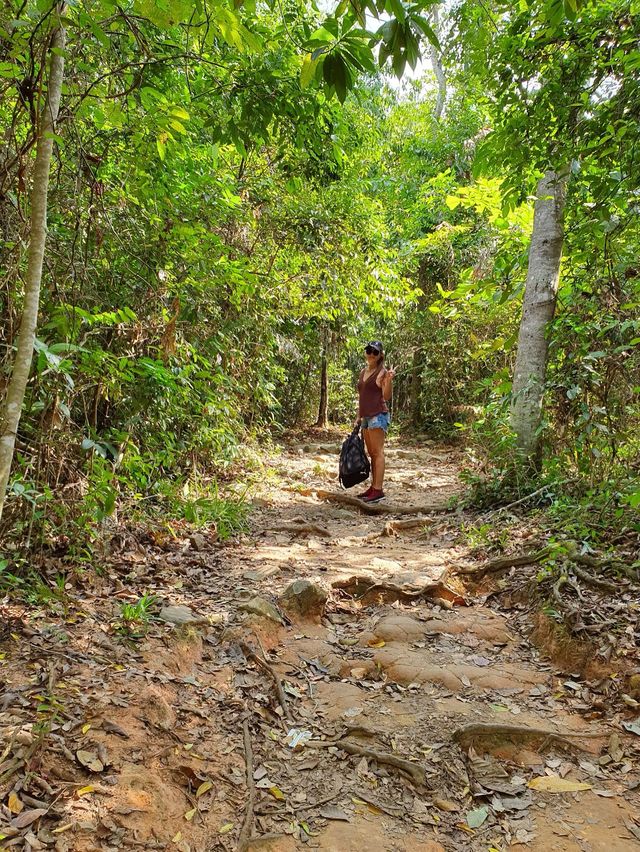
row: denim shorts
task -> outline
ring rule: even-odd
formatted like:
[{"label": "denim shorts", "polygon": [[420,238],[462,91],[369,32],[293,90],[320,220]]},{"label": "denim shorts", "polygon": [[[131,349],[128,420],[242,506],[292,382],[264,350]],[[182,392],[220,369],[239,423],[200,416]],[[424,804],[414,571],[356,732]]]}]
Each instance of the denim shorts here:
[{"label": "denim shorts", "polygon": [[379,428],[383,429],[385,433],[388,431],[391,420],[389,412],[384,412],[371,417],[362,416],[361,421],[361,429],[365,429],[369,428],[374,429]]}]

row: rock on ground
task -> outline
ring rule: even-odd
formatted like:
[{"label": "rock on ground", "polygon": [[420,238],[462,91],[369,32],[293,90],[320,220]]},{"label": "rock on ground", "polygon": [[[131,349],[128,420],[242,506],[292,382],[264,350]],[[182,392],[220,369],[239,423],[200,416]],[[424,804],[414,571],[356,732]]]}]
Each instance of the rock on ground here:
[{"label": "rock on ground", "polygon": [[302,618],[318,619],[322,616],[328,596],[325,590],[308,580],[298,579],[289,585],[279,599],[279,604],[288,614]]}]

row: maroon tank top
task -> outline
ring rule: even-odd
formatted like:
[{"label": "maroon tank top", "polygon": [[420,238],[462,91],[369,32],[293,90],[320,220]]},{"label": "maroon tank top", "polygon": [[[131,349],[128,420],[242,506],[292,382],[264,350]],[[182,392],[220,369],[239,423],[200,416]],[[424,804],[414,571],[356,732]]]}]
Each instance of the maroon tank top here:
[{"label": "maroon tank top", "polygon": [[388,408],[384,399],[382,388],[377,385],[376,380],[380,372],[384,368],[380,367],[364,382],[364,369],[360,374],[357,387],[359,395],[359,417],[373,417],[382,413],[388,413]]}]

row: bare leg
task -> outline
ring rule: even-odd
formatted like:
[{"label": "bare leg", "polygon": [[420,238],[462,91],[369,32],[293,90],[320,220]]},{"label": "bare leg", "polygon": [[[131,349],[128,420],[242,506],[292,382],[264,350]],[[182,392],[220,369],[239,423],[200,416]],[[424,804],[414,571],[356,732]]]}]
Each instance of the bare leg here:
[{"label": "bare leg", "polygon": [[371,446],[371,439],[370,434],[372,430],[369,428],[361,430],[363,435],[365,444],[371,463],[371,472],[372,482],[375,481],[375,461],[373,453]]},{"label": "bare leg", "polygon": [[384,444],[385,436],[384,430],[379,428],[365,430],[368,434],[368,448],[372,462],[373,488],[377,490],[382,490],[385,470]]}]

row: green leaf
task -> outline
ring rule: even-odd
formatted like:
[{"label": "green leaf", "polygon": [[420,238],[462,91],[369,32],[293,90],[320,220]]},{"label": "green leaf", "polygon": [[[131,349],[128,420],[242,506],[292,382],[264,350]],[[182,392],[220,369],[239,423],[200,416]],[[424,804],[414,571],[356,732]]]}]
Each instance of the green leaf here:
[{"label": "green leaf", "polygon": [[479,828],[484,823],[488,816],[489,812],[489,806],[483,806],[483,807],[470,811],[466,815],[467,826],[472,829]]},{"label": "green leaf", "polygon": [[300,83],[302,88],[304,89],[308,87],[315,75],[320,56],[320,54],[314,58],[313,54],[307,54],[304,58],[300,75]]}]

